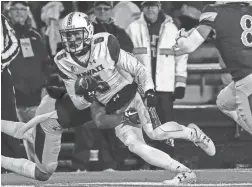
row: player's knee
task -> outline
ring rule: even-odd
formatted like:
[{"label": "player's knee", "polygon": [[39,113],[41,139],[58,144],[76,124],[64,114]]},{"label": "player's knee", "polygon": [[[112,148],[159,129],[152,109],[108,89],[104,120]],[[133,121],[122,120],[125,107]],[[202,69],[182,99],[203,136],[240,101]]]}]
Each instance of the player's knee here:
[{"label": "player's knee", "polygon": [[129,151],[135,153],[136,147],[137,146],[133,143],[129,143],[131,144],[128,144],[128,147]]},{"label": "player's knee", "polygon": [[225,111],[226,106],[225,108],[225,103],[223,102],[221,92],[220,93],[218,96],[216,100],[216,104],[219,109],[223,111],[224,109]]},{"label": "player's knee", "polygon": [[136,139],[132,139],[128,144],[128,148],[130,152],[135,153],[140,149],[141,149],[141,146],[142,142],[140,142],[140,141]]},{"label": "player's knee", "polygon": [[154,131],[146,133],[149,138],[153,140],[160,140],[159,135],[160,134],[158,134]]},{"label": "player's knee", "polygon": [[35,178],[40,181],[46,181],[51,177],[52,173],[45,173],[43,172],[38,168],[36,166],[35,171]]},{"label": "player's knee", "polygon": [[46,165],[41,165],[40,168],[36,168],[35,174],[38,174],[34,176],[37,178],[35,179],[39,180],[44,181],[48,180],[55,171],[57,167],[57,162],[51,162],[53,163],[44,164]]}]

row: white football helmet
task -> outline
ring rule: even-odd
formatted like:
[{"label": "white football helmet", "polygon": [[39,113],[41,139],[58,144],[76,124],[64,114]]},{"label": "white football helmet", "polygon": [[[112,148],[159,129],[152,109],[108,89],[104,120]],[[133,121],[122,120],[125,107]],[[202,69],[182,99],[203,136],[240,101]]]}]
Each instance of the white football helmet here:
[{"label": "white football helmet", "polygon": [[72,54],[77,55],[89,47],[93,36],[94,30],[93,26],[89,19],[87,15],[81,12],[73,12],[69,14],[61,21],[61,26],[59,31],[61,36],[62,44],[66,51]]}]

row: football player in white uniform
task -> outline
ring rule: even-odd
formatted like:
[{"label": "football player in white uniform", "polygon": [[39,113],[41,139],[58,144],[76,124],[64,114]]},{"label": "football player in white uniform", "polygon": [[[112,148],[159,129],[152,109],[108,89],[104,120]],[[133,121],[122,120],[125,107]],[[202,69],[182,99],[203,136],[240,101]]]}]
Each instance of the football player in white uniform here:
[{"label": "football player in white uniform", "polygon": [[[215,153],[215,147],[211,139],[204,134],[196,125],[192,124],[186,127],[175,122],[165,123],[153,128],[148,111],[144,104],[140,95],[137,91],[137,86],[133,81],[132,76],[137,84],[138,82],[138,87],[143,89],[147,107],[154,107],[157,103],[154,90],[154,86],[151,75],[141,63],[132,55],[120,49],[119,43],[115,37],[107,33],[100,33],[93,36],[93,26],[88,20],[87,15],[79,12],[72,12],[63,19],[60,32],[64,49],[55,56],[54,60],[59,70],[59,74],[64,81],[67,91],[75,106],[79,109],[83,109],[89,107],[95,101],[101,105],[105,106],[107,114],[111,114],[129,103],[128,108],[136,108],[143,128],[149,137],[156,140],[173,139],[179,138],[191,141],[202,148],[207,154],[213,156]],[[115,128],[118,137],[130,150],[138,155],[151,164],[167,169],[179,172],[184,172],[188,177],[177,177],[178,182],[185,181],[192,176],[195,180],[195,176],[189,169],[175,161],[168,155],[145,144],[142,135],[141,127],[134,126],[122,123]]]},{"label": "football player in white uniform", "polygon": [[[88,127],[95,128],[92,121],[91,109],[94,115],[99,112],[99,119],[102,120],[106,128],[110,128],[110,125],[115,126],[119,124],[123,119],[122,115],[106,115],[105,111],[100,107],[99,108],[94,104],[89,108],[82,110],[78,110],[73,104],[68,94],[66,94],[66,90],[60,84],[55,77],[51,76],[51,83],[47,87],[47,92],[50,93],[43,98],[37,110],[34,118],[27,123],[2,120],[1,123],[1,131],[6,134],[15,138],[20,139],[27,140],[28,144],[28,159],[20,158],[14,158],[3,156],[1,156],[1,166],[6,169],[19,174],[23,176],[42,181],[48,180],[57,168],[58,162],[58,158],[61,146],[61,138],[63,129],[77,126],[85,124]],[[124,120],[128,120],[125,117]]]},{"label": "football player in white uniform", "polygon": [[[61,147],[61,138],[64,127],[65,128],[73,127],[84,124],[88,127],[94,128],[94,124],[88,122],[92,120],[91,113],[97,124],[102,124],[101,128],[111,128],[116,126],[122,122],[126,125],[132,125],[137,124],[139,120],[137,113],[133,110],[128,110],[124,115],[120,115],[127,109],[127,105],[116,111],[116,114],[111,115],[107,115],[103,107],[96,103],[93,103],[90,108],[79,110],[74,106],[69,96],[63,88],[55,84],[47,86],[47,90],[50,96],[47,95],[43,98],[41,103],[36,112],[36,116],[26,124],[22,122],[15,122],[3,120],[1,122],[1,131],[4,133],[16,138],[27,140],[28,144],[28,159],[20,158],[13,158],[2,156],[1,159],[1,166],[6,169],[21,175],[27,177],[42,181],[48,180],[57,168],[59,151]],[[138,148],[149,152],[149,162],[160,166],[175,172],[182,171],[190,171],[189,169],[158,150],[148,146],[143,142],[139,142]],[[176,176],[181,178],[183,182],[185,178],[194,179],[194,173],[191,172],[190,176],[183,174]],[[154,156],[161,156],[160,158]],[[138,136],[142,138],[142,135]]]}]

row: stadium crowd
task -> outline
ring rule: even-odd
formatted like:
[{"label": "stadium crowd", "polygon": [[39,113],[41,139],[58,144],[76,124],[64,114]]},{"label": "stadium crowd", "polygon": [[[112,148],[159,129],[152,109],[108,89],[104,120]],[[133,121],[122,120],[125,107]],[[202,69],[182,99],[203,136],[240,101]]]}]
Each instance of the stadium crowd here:
[{"label": "stadium crowd", "polygon": [[[163,63],[170,52],[163,50],[164,55],[157,55],[157,48],[162,48],[167,41],[175,39],[179,29],[183,28],[187,31],[198,25],[202,9],[205,5],[215,2],[169,2],[149,1],[139,2],[118,1],[76,2],[63,1],[51,2],[44,1],[40,2],[14,1],[6,2],[2,1],[2,23],[6,20],[14,30],[20,50],[8,65],[2,67],[2,82],[4,77],[9,80],[2,83],[2,120],[26,122],[32,119],[43,97],[47,94],[46,87],[50,87],[47,77],[53,74],[57,80],[56,68],[52,60],[57,53],[63,48],[59,31],[59,23],[70,12],[77,11],[86,13],[94,26],[94,34],[104,32],[112,33],[117,39],[121,48],[127,52],[132,53],[151,71],[158,99],[157,114],[162,124],[174,120],[174,102],[184,98],[186,93],[187,74],[187,67],[191,62],[200,64],[204,61],[216,61],[225,66],[218,51],[212,42],[215,33],[211,33],[202,46],[196,51],[179,59],[170,58],[170,63]],[[72,155],[72,171],[78,171],[92,170],[89,166],[89,161],[99,159],[101,170],[120,170],[128,153],[124,146],[116,136],[114,129],[106,129],[88,128],[84,126],[79,126],[74,129],[74,147]],[[23,157],[20,145],[20,141],[2,133],[2,155],[17,158]],[[144,134],[145,140],[148,144],[165,152],[174,158],[174,146],[166,146],[173,143],[166,140],[161,141],[153,140]],[[231,83],[231,76],[222,74],[223,86]],[[215,94],[207,103],[215,104],[219,87]],[[143,161],[141,168],[156,169]],[[30,144],[24,140],[23,143],[27,153]],[[142,48],[143,44],[150,48]],[[12,112],[14,106],[17,110]],[[165,80],[168,75],[169,81]],[[11,90],[13,85],[15,91]],[[13,106],[8,104],[14,102]]]}]

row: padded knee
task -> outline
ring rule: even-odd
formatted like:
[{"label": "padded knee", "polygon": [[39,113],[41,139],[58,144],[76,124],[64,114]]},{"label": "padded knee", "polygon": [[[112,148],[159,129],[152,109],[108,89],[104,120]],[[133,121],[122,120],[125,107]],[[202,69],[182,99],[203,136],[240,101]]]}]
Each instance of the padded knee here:
[{"label": "padded knee", "polygon": [[128,148],[130,152],[137,154],[139,156],[140,156],[139,153],[139,151],[142,151],[146,145],[147,147],[148,145],[146,143],[141,141],[137,139],[132,139],[128,144]]},{"label": "padded knee", "polygon": [[235,92],[234,83],[232,83],[226,87],[222,90],[220,92],[218,96],[217,97],[216,103],[218,108],[222,111],[232,111],[236,110],[237,105],[236,104],[236,97]]},{"label": "padded knee", "polygon": [[219,96],[219,94],[216,100],[216,104],[218,108],[222,111],[225,110],[224,107],[225,106],[223,102],[221,100]]},{"label": "padded knee", "polygon": [[132,143],[133,142],[136,140],[143,142],[144,142],[143,136],[142,133],[142,129],[128,125],[120,124],[115,129],[116,135],[125,145],[129,147]]},{"label": "padded knee", "polygon": [[38,176],[42,179],[48,180],[50,177],[55,171],[57,167],[58,163],[56,162],[50,162],[52,163],[42,164],[38,164],[37,167],[40,172],[38,172],[39,175]]},{"label": "padded knee", "polygon": [[37,166],[35,169],[35,178],[40,181],[46,181],[51,177],[52,173],[45,173],[41,171]]},{"label": "padded knee", "polygon": [[133,141],[129,143],[128,146],[129,151],[135,153],[136,147],[137,147],[133,142]]},{"label": "padded knee", "polygon": [[233,117],[237,118],[236,111],[236,107],[234,106],[228,105],[224,102],[221,100],[222,99],[218,97],[216,101],[216,104],[219,109],[220,110],[225,114],[229,116],[230,117],[235,118]]}]

